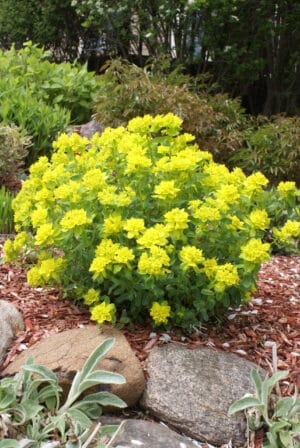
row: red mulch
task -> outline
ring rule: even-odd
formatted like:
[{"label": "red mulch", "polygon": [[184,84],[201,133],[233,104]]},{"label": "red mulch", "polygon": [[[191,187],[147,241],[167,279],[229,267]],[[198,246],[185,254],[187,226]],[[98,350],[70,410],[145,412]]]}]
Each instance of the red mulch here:
[{"label": "red mulch", "polygon": [[[251,302],[237,310],[232,310],[216,325],[206,324],[187,337],[176,330],[168,332],[153,330],[148,323],[131,330],[125,326],[122,330],[143,365],[151,349],[158,344],[163,344],[170,340],[191,349],[202,345],[238,354],[270,370],[272,363],[272,344],[277,346],[278,368],[290,370],[289,376],[281,385],[282,394],[292,394],[296,384],[300,390],[300,257],[274,256],[269,263],[264,264],[259,274],[258,289]],[[63,331],[90,323],[88,311],[84,306],[75,305],[70,301],[62,298],[55,289],[32,288],[26,282],[26,274],[21,267],[12,267],[2,264],[0,268],[0,298],[11,301],[24,315],[26,330],[19,333],[4,362],[0,367],[0,371],[7,366],[16,355],[50,333]]]}]

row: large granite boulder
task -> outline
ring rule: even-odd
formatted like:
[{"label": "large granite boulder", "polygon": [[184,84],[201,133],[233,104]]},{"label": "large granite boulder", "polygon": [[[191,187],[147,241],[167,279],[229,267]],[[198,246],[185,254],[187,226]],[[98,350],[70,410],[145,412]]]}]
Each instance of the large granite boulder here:
[{"label": "large granite boulder", "polygon": [[119,331],[108,326],[104,326],[100,328],[94,325],[90,325],[83,328],[68,330],[57,334],[53,334],[46,338],[41,340],[27,350],[18,355],[17,358],[0,374],[3,376],[13,375],[18,372],[29,356],[33,356],[36,363],[46,366],[56,373],[63,388],[65,396],[77,371],[82,369],[84,363],[90,354],[101,342],[110,337],[114,337],[116,342],[107,354],[104,359],[102,359],[97,368],[119,373],[125,377],[127,383],[119,385],[108,385],[98,386],[102,390],[108,390],[121,398],[130,406],[136,404],[144,389],[145,384],[145,380],[143,372],[139,362],[132,350],[125,337]]},{"label": "large granite boulder", "polygon": [[228,417],[228,407],[237,399],[248,393],[254,393],[254,388],[250,376],[251,369],[256,366],[252,363],[239,357],[234,354],[215,351],[205,347],[189,350],[179,345],[172,344],[161,347],[156,347],[150,354],[147,367],[148,373],[147,384],[141,402],[142,406],[151,414],[174,426],[184,433],[200,441],[204,441],[218,446],[227,443],[231,440],[234,446],[241,446],[245,443],[246,421],[245,416],[241,413]]},{"label": "large granite boulder", "polygon": [[9,302],[4,300],[0,300],[0,365],[4,360],[6,353],[18,331],[24,330],[24,322],[21,313],[16,309],[14,305]]},{"label": "large granite boulder", "polygon": [[113,448],[135,448],[139,447],[146,448],[196,448],[196,445],[185,437],[160,424],[148,421],[131,419],[132,420],[124,420],[118,430],[115,436],[109,445]]}]

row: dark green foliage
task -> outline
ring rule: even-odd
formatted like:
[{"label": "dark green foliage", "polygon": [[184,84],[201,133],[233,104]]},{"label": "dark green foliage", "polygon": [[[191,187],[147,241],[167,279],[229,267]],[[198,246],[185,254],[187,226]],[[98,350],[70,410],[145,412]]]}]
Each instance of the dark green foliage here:
[{"label": "dark green foliage", "polygon": [[268,0],[156,0],[151,2],[144,0],[135,1],[131,0],[91,2],[83,0],[72,0],[77,12],[85,21],[85,26],[95,26],[106,35],[107,51],[115,55],[134,59],[140,66],[146,57],[157,57],[163,54],[171,58],[175,64],[183,65],[190,73],[210,73],[212,80],[231,96],[240,96],[250,112],[270,115],[285,112],[289,114],[298,114],[300,109],[300,71],[299,58],[300,36],[300,3],[293,0],[279,0],[275,2]]},{"label": "dark green foliage", "polygon": [[13,195],[7,191],[6,190],[4,186],[0,186],[0,234],[10,234],[13,232],[14,228],[14,222],[12,206]]},{"label": "dark green foliage", "polygon": [[77,57],[79,40],[83,32],[81,25],[81,20],[76,13],[69,0],[45,0],[42,2],[38,0],[24,0],[20,1],[8,0],[0,0],[0,39],[2,47],[9,49],[13,42],[20,49],[25,41],[30,40],[52,50],[54,59],[59,60],[74,59]]},{"label": "dark green foliage", "polygon": [[246,170],[246,172],[251,173],[260,170],[273,182],[289,180],[294,181],[300,186],[300,117],[285,117],[280,115],[273,117],[269,120],[264,117],[259,117],[255,128],[249,129],[244,133],[246,148],[239,150],[235,156],[231,159],[232,163],[237,164]]}]

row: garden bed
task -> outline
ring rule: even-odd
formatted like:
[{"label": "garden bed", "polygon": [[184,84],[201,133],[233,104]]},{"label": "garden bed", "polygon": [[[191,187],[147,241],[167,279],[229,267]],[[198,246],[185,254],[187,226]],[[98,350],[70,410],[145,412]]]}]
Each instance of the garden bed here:
[{"label": "garden bed", "polygon": [[[219,321],[199,327],[190,335],[185,335],[180,331],[175,329],[167,332],[163,330],[153,330],[149,322],[132,330],[128,326],[121,329],[140,360],[144,365],[151,347],[171,341],[182,344],[191,349],[201,345],[236,353],[270,370],[272,363],[272,345],[276,344],[279,369],[289,369],[290,375],[281,385],[281,389],[284,394],[293,394],[295,384],[300,389],[300,257],[273,256],[270,262],[264,264],[259,273],[258,288],[250,303],[237,310],[232,310]],[[1,297],[12,302],[23,314],[25,321],[25,331],[19,333],[4,362],[0,367],[1,371],[17,354],[52,332],[59,332],[91,323],[87,307],[62,298],[56,289],[31,288],[26,282],[26,273],[22,267],[1,264],[0,269],[0,285]],[[4,240],[2,237],[1,248]]]}]

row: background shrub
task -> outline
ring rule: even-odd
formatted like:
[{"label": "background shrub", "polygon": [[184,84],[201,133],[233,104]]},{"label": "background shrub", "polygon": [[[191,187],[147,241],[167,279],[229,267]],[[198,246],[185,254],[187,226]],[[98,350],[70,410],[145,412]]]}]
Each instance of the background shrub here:
[{"label": "background shrub", "polygon": [[257,122],[255,127],[244,132],[246,147],[237,151],[237,152],[232,158],[232,162],[240,166],[250,173],[260,170],[273,181],[289,180],[294,181],[300,186],[300,117],[285,117],[280,115],[273,117],[269,120],[265,117],[258,117]]},{"label": "background shrub", "polygon": [[[164,325],[170,322],[186,329],[248,299],[255,288],[256,275],[262,262],[268,260],[271,246],[266,240],[290,249],[297,249],[300,225],[296,202],[298,193],[293,182],[281,183],[276,190],[265,190],[268,181],[263,174],[257,173],[248,177],[238,168],[231,172],[223,165],[213,162],[211,154],[198,149],[191,134],[180,134],[181,119],[171,114],[131,119],[127,127],[107,128],[100,137],[96,134],[90,141],[75,134],[69,137],[63,133],[53,145],[55,150],[50,162],[43,156],[30,169],[30,176],[14,201],[15,223],[18,234],[13,243],[9,240],[5,244],[5,260],[10,261],[25,252],[33,264],[28,273],[28,282],[34,286],[50,284],[60,285],[65,294],[84,301],[91,308],[91,318],[97,322],[143,320],[150,314],[155,325]],[[276,229],[270,227],[272,215],[276,217]]]},{"label": "background shrub", "polygon": [[19,126],[31,136],[33,145],[30,149],[26,162],[27,167],[41,155],[49,155],[52,149],[51,142],[59,133],[66,129],[70,122],[80,123],[89,119],[92,103],[92,96],[97,84],[95,77],[92,73],[88,73],[85,66],[78,66],[68,63],[55,64],[47,60],[49,54],[29,42],[21,50],[17,50],[13,47],[9,50],[0,52],[0,88],[1,92],[0,117],[7,124],[14,123]]},{"label": "background shrub", "polygon": [[183,130],[193,134],[201,149],[208,150],[213,153],[216,161],[224,163],[238,148],[242,147],[243,139],[241,131],[247,124],[247,118],[238,100],[233,100],[224,94],[212,95],[205,91],[205,84],[200,77],[200,82],[183,75],[177,70],[167,74],[156,65],[154,73],[140,68],[133,64],[115,59],[104,67],[105,73],[100,77],[98,90],[95,99],[95,109],[96,117],[101,124],[108,126],[126,125],[130,119],[147,114],[165,114],[171,112],[183,119]]},{"label": "background shrub", "polygon": [[21,133],[19,128],[13,125],[6,125],[0,122],[0,185],[5,185],[9,187],[14,185],[16,181],[16,175],[22,173],[24,170],[24,161],[31,143],[30,138]]},{"label": "background shrub", "polygon": [[214,156],[215,161],[223,163],[232,168],[237,165],[242,168],[249,174],[260,170],[274,183],[287,180],[294,181],[300,186],[300,168],[299,141],[300,117],[291,117],[275,116],[270,119],[262,117],[255,118],[245,114],[238,99],[231,99],[226,94],[214,93],[214,88],[208,89],[206,81],[204,77],[194,78],[181,74],[179,69],[170,71],[166,61],[160,60],[152,65],[150,70],[140,68],[132,64],[115,59],[104,67],[105,72],[100,78],[100,84],[95,97],[95,107],[96,117],[104,126],[113,126],[126,125],[130,119],[147,114],[164,114],[170,111],[182,118],[184,131],[192,133],[201,149],[210,151]]}]

